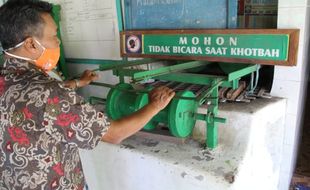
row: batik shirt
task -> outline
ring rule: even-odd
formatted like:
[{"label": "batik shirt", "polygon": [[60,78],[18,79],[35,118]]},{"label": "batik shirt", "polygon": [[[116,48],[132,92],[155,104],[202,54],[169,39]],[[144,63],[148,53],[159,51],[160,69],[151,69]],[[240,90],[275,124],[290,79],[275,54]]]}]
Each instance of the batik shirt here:
[{"label": "batik shirt", "polygon": [[83,102],[83,99],[74,91],[64,87],[62,83],[47,76],[38,70],[31,64],[19,59],[8,59],[5,63],[0,75],[0,185],[0,189],[13,189],[17,190],[24,189],[83,189],[85,182],[80,159],[78,148],[87,149],[93,149],[98,143],[109,127],[109,122],[103,113],[90,105]]}]

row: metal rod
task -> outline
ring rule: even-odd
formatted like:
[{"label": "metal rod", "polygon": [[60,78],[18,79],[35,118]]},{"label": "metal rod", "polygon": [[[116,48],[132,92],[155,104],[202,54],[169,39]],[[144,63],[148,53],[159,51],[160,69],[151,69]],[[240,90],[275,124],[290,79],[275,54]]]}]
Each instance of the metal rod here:
[{"label": "metal rod", "polygon": [[98,65],[107,64],[113,64],[118,63],[123,61],[121,60],[109,60],[93,59],[82,59],[70,58],[66,58],[66,62],[80,64],[94,64]]},{"label": "metal rod", "polygon": [[213,80],[219,79],[223,79],[224,81],[222,84],[222,86],[227,87],[232,87],[232,83],[227,81],[227,77],[225,76],[207,75],[200,74],[186,73],[169,73],[171,74],[161,75],[163,76],[154,77],[154,79],[156,79],[168,81],[174,81],[179,82],[188,83],[189,81],[194,84],[205,85],[211,85]]},{"label": "metal rod", "polygon": [[184,85],[186,84],[184,83],[179,83],[179,84],[172,88],[173,91],[174,89],[174,91],[178,89]]},{"label": "metal rod", "polygon": [[196,92],[196,96],[202,95],[200,94],[204,92],[208,89],[209,89],[210,86],[205,86]]},{"label": "metal rod", "polygon": [[171,86],[172,86],[177,82],[171,81],[166,84],[164,85],[167,87],[171,88]]},{"label": "metal rod", "polygon": [[158,76],[167,74],[184,70],[188,69],[195,68],[209,64],[209,62],[199,61],[191,61],[193,62],[188,62],[171,66],[162,67],[157,69],[146,71],[134,73],[133,77],[132,75],[133,80],[137,81],[142,80],[149,79]]},{"label": "metal rod", "polygon": [[195,113],[195,119],[198,120],[206,121],[207,119],[207,114],[197,113]]},{"label": "metal rod", "polygon": [[226,123],[227,119],[226,118],[214,117],[214,122],[222,123]]},{"label": "metal rod", "polygon": [[[135,63],[138,64],[143,64],[150,63],[158,60],[154,59],[144,59],[128,61],[124,60],[113,60],[95,59],[82,59],[68,58],[67,57],[66,62],[72,63],[83,64],[91,64],[100,65],[101,68],[105,70],[113,69],[119,67],[117,66],[121,66],[125,67],[135,65]],[[128,64],[130,65],[127,65]]]},{"label": "metal rod", "polygon": [[[67,62],[74,63],[80,63],[93,62],[93,64],[100,64],[99,68],[98,68],[91,70],[92,72],[99,71],[113,70],[114,69],[126,67],[135,66],[150,63],[156,61],[153,59],[146,59],[131,61],[125,62],[121,60],[108,60],[82,59],[66,59]],[[81,77],[83,73],[81,73],[69,78],[67,79],[69,80],[75,79]]]},{"label": "metal rod", "polygon": [[243,68],[236,71],[232,72],[228,74],[228,81],[232,81],[240,78],[243,76],[247,75],[256,71],[259,69],[259,65],[248,65]]},{"label": "metal rod", "polygon": [[[125,89],[118,87],[114,85],[103,83],[96,82],[93,82],[89,84],[92,85],[98,86],[105,87],[112,89],[116,89],[120,91],[132,93],[141,94],[147,94],[151,91],[147,90],[141,89],[138,90],[134,89]],[[176,99],[193,100],[197,101],[197,98],[195,97],[187,97],[179,96],[175,95],[174,98]]]},{"label": "metal rod", "polygon": [[124,29],[124,23],[123,16],[122,1],[120,0],[116,0],[117,15],[118,25],[119,32],[123,31]]},{"label": "metal rod", "polygon": [[201,93],[201,95],[197,97],[197,99],[200,105],[201,105],[205,102],[206,98],[210,96],[216,88],[217,89],[223,82],[223,80],[218,80],[216,81],[215,79],[214,83],[216,83],[210,87],[205,93]]},{"label": "metal rod", "polygon": [[91,96],[90,98],[89,96],[89,100],[90,104],[94,104],[94,102],[99,102],[101,104],[105,104],[106,103],[106,99],[98,97]]},{"label": "metal rod", "polygon": [[[68,80],[71,80],[80,78],[83,74],[84,73],[81,73],[72,77],[69,77]],[[100,70],[100,68],[95,69],[91,70],[91,72],[101,71]]]},{"label": "metal rod", "polygon": [[193,84],[191,84],[184,89],[186,90],[190,90],[196,85]]}]

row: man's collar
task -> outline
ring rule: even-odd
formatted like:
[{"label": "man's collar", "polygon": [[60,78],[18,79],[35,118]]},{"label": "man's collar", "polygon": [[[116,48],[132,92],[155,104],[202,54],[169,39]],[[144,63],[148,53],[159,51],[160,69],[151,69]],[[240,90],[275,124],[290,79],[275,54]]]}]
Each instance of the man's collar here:
[{"label": "man's collar", "polygon": [[14,73],[20,73],[18,74],[24,73],[29,71],[34,72],[41,72],[41,71],[28,61],[22,59],[14,58],[9,58],[7,59],[6,59],[3,65],[5,72]]}]

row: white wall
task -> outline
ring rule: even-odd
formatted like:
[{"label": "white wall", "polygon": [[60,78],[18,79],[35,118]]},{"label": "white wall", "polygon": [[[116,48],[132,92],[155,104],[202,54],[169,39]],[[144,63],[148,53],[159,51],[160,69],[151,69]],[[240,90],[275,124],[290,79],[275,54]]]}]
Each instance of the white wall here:
[{"label": "white wall", "polygon": [[[119,33],[115,0],[90,0],[86,1],[64,0],[47,0],[48,2],[61,5],[61,30],[62,42],[64,46],[65,54],[66,58],[98,59],[103,59],[120,60]],[[79,90],[80,93],[87,98],[90,96],[95,96],[105,98],[109,90],[106,88],[94,86],[88,86]],[[71,76],[75,76],[80,74],[87,69],[97,69],[100,65],[80,64],[76,64],[68,63],[68,69]],[[112,72],[97,72],[101,78],[96,82],[102,82],[112,84],[118,83],[118,78],[112,75]]]},{"label": "white wall", "polygon": [[296,162],[299,141],[301,134],[303,107],[304,109],[305,96],[308,78],[309,47],[309,10],[310,0],[279,0],[278,21],[278,28],[296,28],[300,29],[300,36],[298,58],[298,62],[296,67],[286,67],[276,66],[273,86],[271,94],[275,96],[284,97],[288,99],[286,111],[286,115],[285,138],[283,156],[281,171],[281,176],[282,182],[279,188],[281,190],[286,190],[288,188]]},{"label": "white wall", "polygon": [[114,0],[89,0],[85,1],[63,0],[48,0],[49,2],[61,5],[61,34],[66,56],[68,58],[78,58],[101,59],[119,59],[119,43],[118,26],[116,8],[116,4]]}]

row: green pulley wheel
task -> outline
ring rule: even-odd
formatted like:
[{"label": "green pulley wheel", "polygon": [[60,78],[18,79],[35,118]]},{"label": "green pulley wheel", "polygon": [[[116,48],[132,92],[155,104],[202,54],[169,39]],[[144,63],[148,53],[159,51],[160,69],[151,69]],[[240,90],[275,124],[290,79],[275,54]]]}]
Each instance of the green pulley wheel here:
[{"label": "green pulley wheel", "polygon": [[[197,110],[198,106],[198,102],[194,100],[180,99],[173,99],[170,105],[168,112],[168,126],[171,133],[176,137],[186,137],[190,135],[192,131],[196,121],[195,118],[195,114]],[[177,92],[176,96],[183,97],[187,97],[194,98],[195,96],[194,92],[188,91]]]},{"label": "green pulley wheel", "polygon": [[[149,103],[149,99],[148,94],[139,94],[136,99],[135,107],[136,111],[140,109],[144,106]],[[151,121],[146,124],[143,129],[149,131],[154,130],[158,124],[158,122],[155,122],[151,120]]]},{"label": "green pulley wheel", "polygon": [[116,84],[116,88],[110,90],[108,94],[107,99],[106,108],[108,116],[114,120],[130,114],[134,112],[135,110],[135,105],[134,105],[136,97],[136,94],[131,92],[125,91],[127,90],[131,90],[134,88],[129,84],[125,83],[121,83],[117,85]]}]

